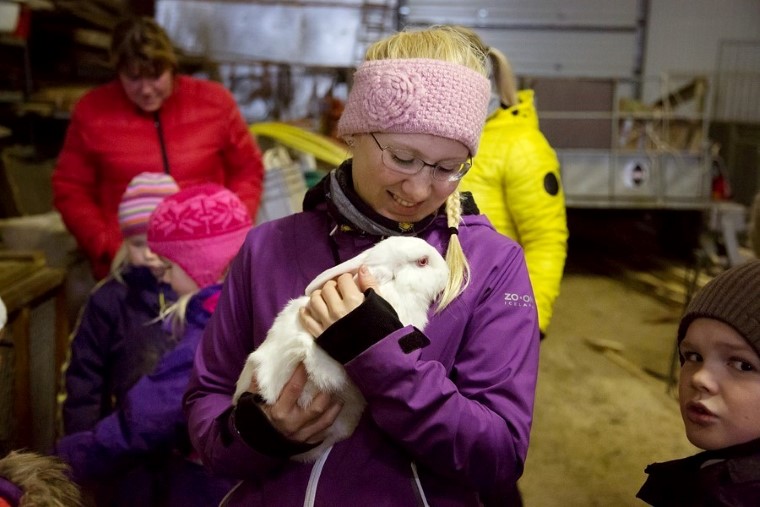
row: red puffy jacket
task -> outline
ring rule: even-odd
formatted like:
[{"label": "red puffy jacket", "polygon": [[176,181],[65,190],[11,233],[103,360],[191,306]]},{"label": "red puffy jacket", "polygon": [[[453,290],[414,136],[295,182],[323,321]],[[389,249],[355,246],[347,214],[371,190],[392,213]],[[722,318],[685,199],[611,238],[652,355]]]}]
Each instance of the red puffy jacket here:
[{"label": "red puffy jacket", "polygon": [[[163,172],[164,165],[158,128],[153,113],[146,113],[139,109],[128,99],[120,83],[116,80],[88,92],[76,105],[52,179],[54,202],[66,225],[90,260],[96,278],[105,277],[122,240],[117,218],[118,205],[126,187],[133,177],[142,172]],[[264,170],[260,150],[251,136],[232,95],[219,83],[178,75],[172,95],[162,104],[159,115],[170,174],[181,188],[206,181],[222,184],[237,194],[247,206],[254,221],[261,195]]]}]

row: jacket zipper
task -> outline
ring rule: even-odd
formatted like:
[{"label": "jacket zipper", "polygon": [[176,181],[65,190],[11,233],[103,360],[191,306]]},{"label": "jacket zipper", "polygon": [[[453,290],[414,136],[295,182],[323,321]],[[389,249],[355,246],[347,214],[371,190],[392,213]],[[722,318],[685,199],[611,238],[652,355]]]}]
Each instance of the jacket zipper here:
[{"label": "jacket zipper", "polygon": [[312,507],[315,505],[316,493],[321,472],[324,466],[329,454],[332,449],[332,446],[327,448],[315,463],[311,471],[305,494],[304,507]]},{"label": "jacket zipper", "polygon": [[156,128],[161,150],[164,173],[170,176],[170,171],[168,157],[164,138],[162,125],[161,123],[159,111],[155,111],[153,115],[155,128]]},{"label": "jacket zipper", "polygon": [[414,478],[414,483],[417,489],[419,495],[419,499],[422,503],[422,507],[429,507],[429,503],[427,501],[426,496],[422,487],[417,468],[415,461],[410,463]]},{"label": "jacket zipper", "polygon": [[239,481],[236,485],[232,487],[220,502],[218,507],[225,507],[229,505],[229,502],[232,496],[238,488],[242,485],[243,481]]},{"label": "jacket zipper", "polygon": [[[307,485],[304,503],[304,507],[314,507],[316,498],[316,491],[321,473],[332,447],[325,451],[315,463],[310,474],[310,477]],[[414,478],[414,483],[417,489],[418,494],[423,507],[430,507],[421,484],[417,468],[415,462],[410,463]]]}]

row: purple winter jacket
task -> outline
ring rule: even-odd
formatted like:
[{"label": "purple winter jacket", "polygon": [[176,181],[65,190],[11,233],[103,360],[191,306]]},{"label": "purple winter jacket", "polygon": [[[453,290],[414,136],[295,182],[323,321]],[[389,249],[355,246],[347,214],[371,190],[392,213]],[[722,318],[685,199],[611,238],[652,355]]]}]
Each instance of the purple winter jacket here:
[{"label": "purple winter jacket", "polygon": [[197,461],[189,445],[181,401],[193,363],[193,359],[204,328],[212,314],[221,286],[216,284],[200,289],[187,304],[185,329],[176,346],[161,357],[153,371],[139,379],[126,393],[119,408],[101,420],[90,430],[76,432],[62,437],[56,444],[56,454],[71,466],[72,478],[86,489],[95,491],[99,505],[114,507],[120,506],[207,507],[218,504],[226,492],[234,483],[225,478],[211,476]]},{"label": "purple winter jacket", "polygon": [[[484,216],[465,216],[458,233],[472,270],[469,287],[440,314],[432,314],[424,332],[431,342],[427,347],[404,354],[397,340],[412,331],[411,326],[395,331],[347,363],[345,368],[369,403],[353,436],[336,444],[314,464],[268,457],[250,448],[237,433],[229,417],[232,393],[247,355],[262,343],[278,312],[291,299],[299,296],[315,275],[336,264],[333,249],[342,262],[370,247],[377,238],[336,230],[333,245],[328,233],[336,226],[322,205],[316,209],[257,226],[249,234],[229,273],[217,308],[199,346],[185,402],[191,440],[207,466],[218,473],[242,479],[221,505],[239,506],[343,505],[434,506],[500,505],[521,474],[528,447],[538,365],[538,334],[537,315],[523,253],[517,243],[496,232]],[[419,235],[443,253],[449,237],[445,217],[441,216]]]},{"label": "purple winter jacket", "polygon": [[120,407],[130,388],[143,376],[151,372],[161,357],[174,346],[174,341],[157,320],[161,310],[160,297],[162,293],[169,303],[176,299],[175,293],[168,284],[159,283],[147,267],[128,266],[122,273],[123,283],[111,277],[101,282],[89,297],[73,334],[65,380],[66,397],[62,405],[62,420],[65,434],[92,429],[99,421]]}]

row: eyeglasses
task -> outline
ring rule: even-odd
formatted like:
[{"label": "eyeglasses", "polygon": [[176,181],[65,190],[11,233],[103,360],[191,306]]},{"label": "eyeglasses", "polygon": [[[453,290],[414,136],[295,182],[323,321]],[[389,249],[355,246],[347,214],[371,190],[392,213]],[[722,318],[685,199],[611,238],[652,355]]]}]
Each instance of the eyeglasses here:
[{"label": "eyeglasses", "polygon": [[426,166],[431,167],[433,179],[443,182],[455,182],[461,180],[473,164],[470,156],[466,162],[458,163],[430,164],[406,152],[395,150],[387,146],[383,147],[376,138],[374,133],[369,133],[381,151],[381,156],[383,163],[387,168],[397,172],[409,175],[413,175],[417,174]]}]

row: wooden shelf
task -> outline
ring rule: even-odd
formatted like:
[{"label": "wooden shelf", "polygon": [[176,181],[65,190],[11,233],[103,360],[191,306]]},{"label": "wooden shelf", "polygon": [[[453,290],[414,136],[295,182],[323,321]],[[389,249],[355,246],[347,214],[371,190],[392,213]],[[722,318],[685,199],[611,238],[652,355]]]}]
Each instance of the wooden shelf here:
[{"label": "wooden shelf", "polygon": [[[14,350],[13,410],[16,420],[13,442],[15,448],[23,447],[43,452],[55,439],[55,413],[56,395],[60,388],[60,371],[66,355],[69,331],[65,300],[65,270],[47,267],[43,253],[36,251],[12,251],[0,250],[0,295],[8,311],[8,322],[3,339],[10,341]],[[54,316],[51,328],[41,328],[37,313],[49,302],[53,302]],[[44,368],[51,367],[52,371],[40,371],[34,368],[36,354],[42,350],[51,351],[52,362]],[[40,389],[41,383],[47,385],[45,399],[33,399],[32,392]]]}]

